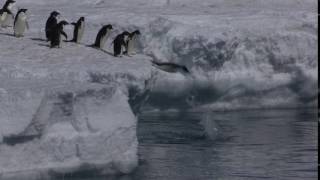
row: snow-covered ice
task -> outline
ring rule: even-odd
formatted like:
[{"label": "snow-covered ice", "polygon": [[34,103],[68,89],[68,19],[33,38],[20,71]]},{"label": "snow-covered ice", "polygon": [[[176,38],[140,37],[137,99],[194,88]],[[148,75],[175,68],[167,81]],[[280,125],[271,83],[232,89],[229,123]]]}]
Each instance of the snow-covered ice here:
[{"label": "snow-covered ice", "polygon": [[[88,169],[102,174],[119,173],[130,173],[137,165],[137,158],[136,115],[142,110],[192,108],[190,109],[228,110],[233,109],[316,106],[317,102],[318,61],[317,56],[317,0],[204,0],[200,2],[196,0],[97,0],[87,1],[65,0],[18,0],[16,7],[27,8],[30,27],[23,38],[13,38],[11,28],[0,30],[0,180],[26,176],[41,178]],[[57,9],[68,22],[75,21],[81,16],[86,16],[86,27],[82,44],[64,43],[61,49],[50,49],[44,39],[44,25],[49,13]],[[140,29],[142,34],[137,45],[138,54],[132,57],[115,58],[112,56],[111,39],[124,30],[132,31]],[[191,71],[191,75],[171,74],[154,68],[151,64],[151,60],[175,62],[186,66]],[[106,24],[112,24],[114,29],[102,52],[85,46],[92,44],[100,27]],[[66,26],[66,31],[71,39],[72,26]]]}]

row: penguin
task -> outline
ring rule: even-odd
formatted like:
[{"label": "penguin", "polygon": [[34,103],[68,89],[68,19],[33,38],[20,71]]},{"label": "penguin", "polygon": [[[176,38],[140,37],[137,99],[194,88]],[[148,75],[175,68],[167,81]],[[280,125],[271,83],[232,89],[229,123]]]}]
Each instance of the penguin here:
[{"label": "penguin", "polygon": [[52,48],[56,47],[60,48],[61,46],[61,42],[62,40],[61,35],[65,36],[66,40],[67,38],[67,34],[63,31],[63,27],[64,25],[68,25],[69,23],[66,21],[64,20],[60,22],[51,30],[50,35],[50,47]]},{"label": "penguin", "polygon": [[96,37],[95,43],[90,46],[93,47],[102,49],[103,48],[105,43],[110,35],[112,29],[113,29],[112,25],[108,24],[108,25],[103,26],[99,31]]},{"label": "penguin", "polygon": [[76,23],[72,23],[70,24],[74,25],[74,29],[73,38],[70,42],[80,43],[81,40],[83,36],[85,25],[84,23],[85,19],[84,17],[80,17],[78,21]]},{"label": "penguin", "polygon": [[45,30],[47,41],[50,41],[50,35],[52,30],[56,27],[57,23],[57,19],[60,14],[60,13],[56,11],[52,11],[50,15],[46,22],[45,29]]},{"label": "penguin", "polygon": [[17,1],[11,0],[7,0],[2,8],[1,10],[0,8],[0,23],[1,27],[5,27],[9,26],[7,24],[8,19],[11,17],[12,20],[14,16],[12,12],[13,4]]},{"label": "penguin", "polygon": [[125,51],[124,52],[123,48],[126,48],[128,41],[128,40],[130,33],[126,31],[124,31],[124,32],[116,36],[116,37],[113,42],[114,48],[114,56],[117,57],[122,55]]},{"label": "penguin", "polygon": [[141,31],[137,30],[135,31],[131,33],[130,33],[126,47],[127,51],[124,53],[127,54],[129,56],[135,54],[134,50],[135,50],[134,46],[136,42],[138,36],[142,34],[139,32]]},{"label": "penguin", "polygon": [[29,25],[28,25],[26,13],[27,9],[20,9],[17,13],[17,14],[14,21],[14,36],[18,37],[22,37],[24,33],[25,29],[25,28],[29,29]]},{"label": "penguin", "polygon": [[168,62],[162,62],[164,63],[160,62],[152,61],[152,66],[153,66],[164,71],[171,73],[175,73],[180,72],[184,74],[189,74],[190,72],[187,68],[187,67],[183,65],[179,65],[174,63]]}]

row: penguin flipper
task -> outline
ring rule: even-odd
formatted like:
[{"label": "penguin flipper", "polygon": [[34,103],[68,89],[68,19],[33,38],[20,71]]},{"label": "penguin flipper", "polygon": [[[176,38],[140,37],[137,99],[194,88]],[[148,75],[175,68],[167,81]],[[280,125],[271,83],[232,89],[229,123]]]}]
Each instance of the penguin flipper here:
[{"label": "penguin flipper", "polygon": [[61,33],[67,40],[68,38],[68,37],[66,33],[62,30]]}]

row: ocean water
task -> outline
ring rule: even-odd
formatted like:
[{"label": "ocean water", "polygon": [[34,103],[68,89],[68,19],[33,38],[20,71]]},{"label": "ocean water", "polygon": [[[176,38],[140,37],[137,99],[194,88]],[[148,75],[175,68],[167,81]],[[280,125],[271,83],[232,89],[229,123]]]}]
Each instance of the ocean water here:
[{"label": "ocean water", "polygon": [[[318,121],[316,109],[298,109],[293,110],[259,110],[224,112],[201,113],[189,112],[179,112],[148,113],[142,114],[139,118],[138,132],[140,165],[133,174],[114,177],[107,177],[87,178],[93,180],[100,180],[104,179],[119,180],[229,180],[264,179],[299,180],[317,179],[318,145]],[[83,178],[72,178],[78,180]]]}]

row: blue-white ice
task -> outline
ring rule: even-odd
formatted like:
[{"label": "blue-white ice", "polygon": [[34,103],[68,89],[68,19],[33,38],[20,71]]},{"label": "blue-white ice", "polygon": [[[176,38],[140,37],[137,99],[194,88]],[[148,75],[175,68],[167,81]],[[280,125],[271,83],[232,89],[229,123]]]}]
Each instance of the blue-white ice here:
[{"label": "blue-white ice", "polygon": [[[15,6],[29,9],[29,19],[30,29],[23,38],[17,39],[9,35],[11,28],[0,30],[0,179],[21,177],[26,175],[42,178],[59,174],[74,172],[87,168],[97,171],[103,174],[131,172],[137,165],[136,113],[142,110],[172,109],[215,110],[316,106],[317,102],[318,61],[317,56],[317,0],[288,0],[284,1],[272,0],[205,0],[200,2],[196,0],[95,0],[89,1],[63,0],[20,0]],[[61,11],[62,19],[75,22],[81,15],[86,17],[86,29],[82,44],[63,44],[61,49],[48,49],[47,43],[39,40],[44,38],[44,25],[48,14],[53,10]],[[114,28],[113,37],[123,30],[131,31],[138,29],[143,33],[137,46],[139,54],[132,57],[115,58],[107,53],[86,47],[85,44],[92,44],[97,33],[102,24],[112,24]],[[153,59],[164,62],[169,61],[185,65],[192,72],[188,76],[168,73],[154,68],[149,62]],[[22,137],[22,142],[11,146],[6,143],[12,137]],[[104,48],[108,52],[112,52],[109,40]],[[71,38],[72,27],[65,28]],[[24,140],[23,136],[36,138]]]}]

